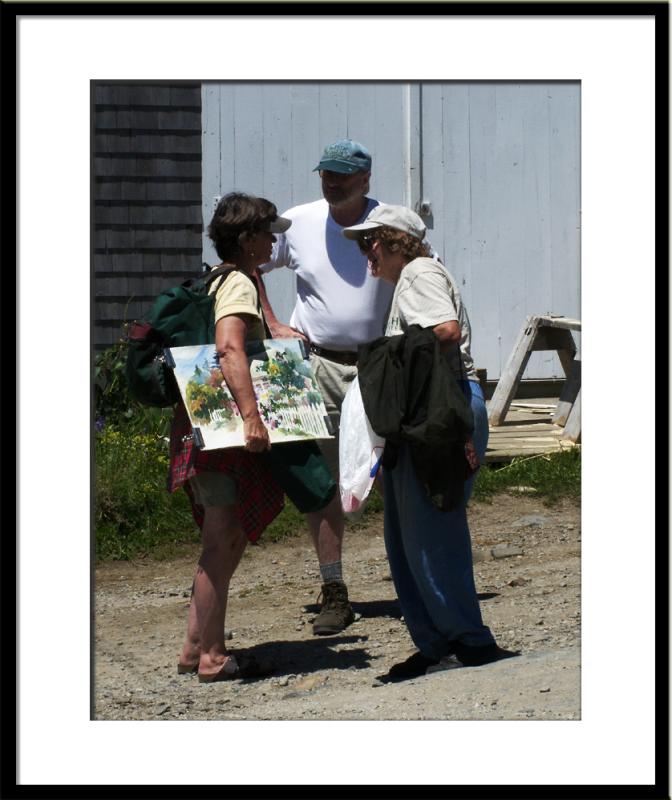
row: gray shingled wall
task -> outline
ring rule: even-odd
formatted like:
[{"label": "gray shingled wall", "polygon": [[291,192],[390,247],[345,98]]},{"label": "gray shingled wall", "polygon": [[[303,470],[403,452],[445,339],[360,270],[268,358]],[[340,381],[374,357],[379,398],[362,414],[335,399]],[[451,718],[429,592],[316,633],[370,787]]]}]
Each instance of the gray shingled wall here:
[{"label": "gray shingled wall", "polygon": [[99,350],[117,341],[121,335],[123,322],[142,317],[159,292],[200,271],[202,259],[201,165],[202,157],[201,87],[199,82],[125,84],[97,82],[94,88],[94,320],[94,346]]}]

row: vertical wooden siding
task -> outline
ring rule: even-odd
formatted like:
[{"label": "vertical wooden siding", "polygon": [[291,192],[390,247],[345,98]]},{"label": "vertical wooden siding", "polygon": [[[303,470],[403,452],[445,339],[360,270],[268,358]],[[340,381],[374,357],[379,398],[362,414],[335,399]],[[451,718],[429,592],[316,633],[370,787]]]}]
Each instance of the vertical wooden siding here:
[{"label": "vertical wooden siding", "polygon": [[[578,82],[418,83],[271,83],[204,83],[203,216],[209,222],[213,197],[235,188],[267,196],[283,209],[321,197],[319,179],[312,171],[325,144],[346,135],[363,142],[373,153],[371,195],[385,202],[412,205],[421,198],[431,202],[431,214],[425,218],[432,244],[458,282],[471,317],[476,365],[487,369],[489,379],[498,378],[525,317],[533,313],[556,313],[580,318],[580,86]],[[292,273],[280,269],[266,280],[277,315],[286,321],[294,305],[295,288]],[[525,378],[551,378],[563,375],[557,356],[547,353],[534,353]],[[409,111],[411,129],[405,126],[405,110]],[[204,237],[204,250],[207,255],[210,245]]]},{"label": "vertical wooden siding", "polygon": [[94,88],[94,265],[95,320],[94,343],[97,351],[119,340],[123,322],[143,316],[158,292],[200,271],[202,259],[202,230],[201,191],[202,153],[201,86],[198,82],[162,83],[116,83],[97,82]]},{"label": "vertical wooden siding", "polygon": [[[488,378],[499,378],[526,315],[551,313],[580,318],[580,87],[577,82],[521,83],[423,83],[423,187],[435,210],[432,241],[459,284],[472,321],[474,350],[479,366],[488,369]],[[551,378],[565,376],[556,354],[541,351],[531,356],[525,375],[529,378]]]},{"label": "vertical wooden siding", "polygon": [[[203,216],[206,227],[213,213],[213,198],[235,189],[267,197],[277,205],[280,213],[292,206],[321,198],[320,178],[313,171],[326,144],[346,136],[362,142],[376,154],[371,184],[371,194],[392,203],[403,203],[404,148],[402,136],[403,84],[303,83],[272,83],[229,82],[203,84],[204,137],[203,142]],[[295,303],[295,279],[290,270],[277,270],[266,277],[265,282],[276,313],[280,319],[288,320]],[[202,245],[206,262],[217,258],[205,232]]]}]

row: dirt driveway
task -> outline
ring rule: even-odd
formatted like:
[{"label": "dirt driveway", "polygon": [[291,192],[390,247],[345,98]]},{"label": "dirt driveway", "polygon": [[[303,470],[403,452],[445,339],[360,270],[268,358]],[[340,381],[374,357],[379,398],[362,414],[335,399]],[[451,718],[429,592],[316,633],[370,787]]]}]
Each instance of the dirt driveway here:
[{"label": "dirt driveway", "polygon": [[382,535],[382,514],[364,528],[347,532],[344,560],[345,575],[358,619],[339,636],[313,637],[311,625],[319,587],[319,572],[307,532],[280,543],[249,547],[232,583],[227,620],[231,647],[274,660],[277,673],[262,680],[202,685],[195,676],[177,676],[176,665],[188,613],[189,590],[198,553],[172,561],[113,562],[96,569],[94,718],[102,720],[201,719],[293,720],[502,719],[580,719],[580,508],[577,502],[564,501],[549,509],[532,495],[501,494],[490,503],[472,503],[470,511],[476,578],[484,620],[503,647],[523,650],[520,657],[477,668],[443,670],[403,683],[381,685],[375,678],[415,650],[402,620],[389,572]]}]

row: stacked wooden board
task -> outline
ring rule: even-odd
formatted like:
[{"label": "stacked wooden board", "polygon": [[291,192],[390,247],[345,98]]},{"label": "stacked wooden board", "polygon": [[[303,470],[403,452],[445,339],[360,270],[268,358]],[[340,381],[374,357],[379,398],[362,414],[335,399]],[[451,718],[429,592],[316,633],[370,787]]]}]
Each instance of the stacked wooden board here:
[{"label": "stacked wooden board", "polygon": [[557,401],[545,398],[523,402],[512,402],[505,420],[501,425],[495,427],[491,426],[488,445],[485,458],[485,463],[494,463],[508,461],[513,458],[552,453],[578,446],[562,438],[564,428],[552,422],[557,405]]}]

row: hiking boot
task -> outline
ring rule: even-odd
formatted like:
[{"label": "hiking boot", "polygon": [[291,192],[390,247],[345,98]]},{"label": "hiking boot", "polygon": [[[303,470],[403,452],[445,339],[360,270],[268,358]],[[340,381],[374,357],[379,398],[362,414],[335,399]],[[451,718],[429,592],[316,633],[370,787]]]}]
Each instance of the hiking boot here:
[{"label": "hiking boot", "polygon": [[332,635],[340,632],[354,621],[354,614],[348,599],[347,587],[344,583],[336,582],[330,582],[322,585],[321,595],[322,603],[320,611],[313,623],[313,634],[318,635]]}]

